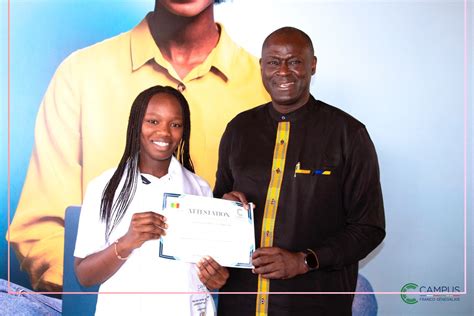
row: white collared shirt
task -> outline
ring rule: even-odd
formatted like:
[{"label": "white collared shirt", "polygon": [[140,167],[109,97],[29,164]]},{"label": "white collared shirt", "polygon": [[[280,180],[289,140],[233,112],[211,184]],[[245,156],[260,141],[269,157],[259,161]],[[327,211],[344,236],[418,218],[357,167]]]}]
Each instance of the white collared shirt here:
[{"label": "white collared shirt", "polygon": [[[207,291],[206,287],[199,281],[194,264],[160,258],[158,254],[159,248],[159,240],[146,241],[140,248],[134,250],[128,259],[116,273],[101,285],[99,291],[103,293],[112,292],[137,292],[141,294],[99,294],[95,315],[201,315],[197,308],[206,308],[206,315],[213,315],[215,311],[211,296],[207,294],[151,294],[145,292],[203,292]],[[139,212],[154,211],[160,213],[163,202],[163,193],[183,193],[204,196],[212,196],[211,188],[204,180],[187,170],[173,157],[168,170],[168,174],[160,178],[145,174],[141,174],[147,180],[138,179],[135,195],[121,222],[114,228],[108,241],[105,238],[105,223],[100,220],[100,204],[103,190],[113,174],[115,170],[109,170],[91,181],[87,189],[82,207],[74,256],[80,258],[84,258],[91,254],[106,248],[116,240],[126,234],[133,214]],[[120,184],[117,193],[122,188]]]}]

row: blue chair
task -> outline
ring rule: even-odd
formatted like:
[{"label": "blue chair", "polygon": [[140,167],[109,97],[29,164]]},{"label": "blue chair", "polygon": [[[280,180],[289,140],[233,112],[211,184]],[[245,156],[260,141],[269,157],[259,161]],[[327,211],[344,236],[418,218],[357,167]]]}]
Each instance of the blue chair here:
[{"label": "blue chair", "polygon": [[[378,307],[375,295],[373,294],[356,294],[353,301],[352,308],[352,312],[353,316],[377,316]],[[357,279],[356,292],[373,292],[373,289],[370,283],[363,275],[359,274]]]},{"label": "blue chair", "polygon": [[64,316],[73,315],[94,315],[97,301],[97,294],[89,292],[97,292],[100,286],[84,287],[79,284],[74,271],[74,251],[81,208],[78,206],[71,206],[66,209],[65,217],[64,260],[63,285],[63,291],[67,292],[86,293],[84,294],[63,294],[62,312]]}]

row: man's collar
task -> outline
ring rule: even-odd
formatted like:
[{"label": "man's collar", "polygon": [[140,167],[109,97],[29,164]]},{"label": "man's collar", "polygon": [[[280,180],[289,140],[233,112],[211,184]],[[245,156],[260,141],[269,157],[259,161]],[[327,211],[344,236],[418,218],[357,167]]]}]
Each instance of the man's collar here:
[{"label": "man's collar", "polygon": [[239,48],[232,41],[222,25],[217,23],[220,30],[220,36],[216,47],[210,53],[204,62],[196,67],[182,80],[181,80],[172,66],[163,56],[160,50],[157,46],[151,34],[147,19],[152,13],[149,13],[131,32],[131,41],[130,45],[133,71],[137,70],[150,60],[153,59],[162,67],[166,69],[177,80],[186,82],[204,75],[213,69],[220,72],[224,76],[225,80],[230,80],[232,66],[233,60],[233,56]]},{"label": "man's collar", "polygon": [[231,69],[236,66],[233,65],[234,61],[234,56],[239,48],[231,39],[222,24],[216,23],[220,31],[220,35],[219,40],[216,46],[210,53],[204,62],[200,65],[193,69],[190,74],[197,70],[197,73],[192,76],[194,78],[202,76],[214,68],[221,73],[222,73],[227,80],[231,80]]},{"label": "man's collar", "polygon": [[130,40],[130,44],[132,63],[132,70],[135,71],[146,63],[156,55],[161,53],[155,43],[150,31],[147,19],[152,13],[150,12],[136,27],[131,30]]},{"label": "man's collar", "polygon": [[304,118],[307,117],[308,112],[310,109],[311,105],[315,103],[315,99],[311,94],[307,102],[301,107],[294,111],[289,113],[283,114],[275,110],[271,102],[268,103],[268,107],[269,113],[272,118],[273,119],[278,122],[288,121],[290,122],[294,122]]}]

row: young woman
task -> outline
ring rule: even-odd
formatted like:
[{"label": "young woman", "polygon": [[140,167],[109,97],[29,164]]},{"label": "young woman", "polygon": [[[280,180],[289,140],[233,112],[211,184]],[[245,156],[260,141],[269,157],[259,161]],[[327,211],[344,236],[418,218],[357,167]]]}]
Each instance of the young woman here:
[{"label": "young woman", "polygon": [[[125,151],[117,168],[106,172],[90,182],[83,202],[75,251],[75,269],[79,282],[85,286],[100,284],[96,314],[117,315],[197,315],[214,314],[214,305],[207,289],[221,288],[228,276],[227,271],[210,258],[204,258],[195,268],[194,264],[158,258],[159,237],[166,234],[166,218],[159,213],[164,192],[183,193],[205,196],[213,196],[209,185],[194,173],[193,165],[189,154],[190,118],[188,103],[180,92],[170,87],[155,86],[140,93],[133,103],[129,119]],[[148,292],[181,292],[180,294],[168,294],[152,295]],[[126,292],[127,294],[105,294],[108,292]],[[186,294],[182,292],[196,292]]]}]

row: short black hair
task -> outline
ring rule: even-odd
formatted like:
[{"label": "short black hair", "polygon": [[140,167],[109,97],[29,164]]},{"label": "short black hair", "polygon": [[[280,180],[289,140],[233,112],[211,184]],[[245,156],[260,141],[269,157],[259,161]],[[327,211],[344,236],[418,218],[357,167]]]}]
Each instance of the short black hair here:
[{"label": "short black hair", "polygon": [[313,44],[311,39],[306,33],[299,29],[294,27],[289,26],[285,26],[274,31],[266,37],[266,38],[263,43],[262,48],[262,49],[265,48],[268,43],[268,42],[273,36],[281,34],[296,34],[297,36],[301,36],[301,37],[307,44],[310,49],[311,54],[314,55],[314,49]]}]

